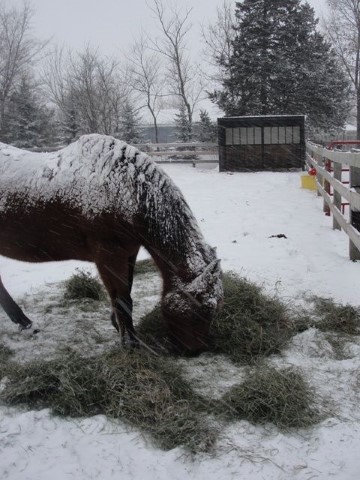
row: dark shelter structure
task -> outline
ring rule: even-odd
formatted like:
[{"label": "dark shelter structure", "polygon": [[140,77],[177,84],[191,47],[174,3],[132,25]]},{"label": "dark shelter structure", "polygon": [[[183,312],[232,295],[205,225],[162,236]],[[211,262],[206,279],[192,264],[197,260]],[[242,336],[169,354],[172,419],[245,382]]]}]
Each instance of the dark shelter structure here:
[{"label": "dark shelter structure", "polygon": [[305,117],[301,115],[278,115],[276,116],[256,116],[226,117],[218,119],[219,157],[219,165],[220,171],[252,171],[293,169],[304,168],[305,162]]}]

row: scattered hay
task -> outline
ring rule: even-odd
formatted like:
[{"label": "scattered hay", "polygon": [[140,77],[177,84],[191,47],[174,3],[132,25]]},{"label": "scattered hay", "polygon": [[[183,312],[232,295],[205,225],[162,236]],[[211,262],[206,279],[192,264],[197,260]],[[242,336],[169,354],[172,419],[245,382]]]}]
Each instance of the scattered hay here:
[{"label": "scattered hay", "polygon": [[121,350],[90,358],[85,358],[77,354],[62,357],[53,361],[21,365],[9,364],[5,372],[8,379],[4,388],[0,393],[0,400],[11,405],[25,404],[32,408],[50,407],[55,414],[72,417],[104,414],[112,418],[118,418],[150,434],[162,448],[169,449],[179,446],[184,446],[191,451],[205,451],[211,448],[215,440],[215,431],[206,424],[199,409],[199,399],[190,386],[182,377],[180,369],[165,359],[141,352]]},{"label": "scattered hay", "polygon": [[5,345],[1,343],[0,344],[0,379],[3,375],[3,370],[5,367],[10,358],[13,354],[13,352],[10,348]]},{"label": "scattered hay", "polygon": [[250,372],[248,378],[242,383],[231,388],[216,405],[217,412],[230,420],[247,420],[256,424],[264,424],[270,422],[282,429],[287,429],[293,427],[306,427],[319,422],[319,414],[313,409],[314,399],[313,391],[298,371],[293,368],[279,370],[269,367],[260,366],[254,371]]},{"label": "scattered hay", "polygon": [[134,273],[136,275],[144,274],[149,273],[155,273],[157,272],[157,268],[155,264],[152,259],[144,259],[146,260],[141,260],[136,262]]},{"label": "scattered hay", "polygon": [[305,309],[299,307],[296,312],[292,315],[293,321],[294,333],[302,333],[310,329],[311,328],[315,328],[315,322],[313,316]]},{"label": "scattered hay", "polygon": [[73,275],[65,282],[64,300],[75,300],[90,299],[100,301],[105,300],[106,296],[104,289],[102,285],[97,278],[93,276],[90,272],[77,269],[77,273]]},{"label": "scattered hay", "polygon": [[313,312],[318,319],[315,324],[316,328],[325,332],[336,332],[351,335],[356,335],[360,333],[360,308],[348,304],[344,305],[336,303],[333,299],[314,296],[310,298],[314,305]]}]

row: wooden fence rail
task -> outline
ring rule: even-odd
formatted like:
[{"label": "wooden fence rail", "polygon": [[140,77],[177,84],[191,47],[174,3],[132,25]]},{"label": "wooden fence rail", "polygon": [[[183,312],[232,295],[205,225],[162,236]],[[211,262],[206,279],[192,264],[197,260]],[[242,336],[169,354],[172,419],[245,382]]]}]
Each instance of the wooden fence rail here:
[{"label": "wooden fence rail", "polygon": [[168,163],[191,164],[195,167],[199,163],[210,163],[217,164],[219,161],[218,144],[212,143],[203,143],[200,142],[196,143],[169,143],[147,144],[137,144],[133,146],[153,157],[154,161],[158,163]]},{"label": "wooden fence rail", "polygon": [[[324,212],[328,214],[332,213],[333,217],[333,229],[343,229],[349,238],[349,254],[351,261],[360,260],[360,153],[339,152],[330,150],[308,142],[306,146],[306,160],[309,166],[314,167],[317,172],[317,186],[318,194],[322,196],[324,200]],[[349,205],[350,217],[348,221],[342,211],[342,199],[345,199]],[[349,181],[345,184],[341,182],[343,170],[349,171]]]}]

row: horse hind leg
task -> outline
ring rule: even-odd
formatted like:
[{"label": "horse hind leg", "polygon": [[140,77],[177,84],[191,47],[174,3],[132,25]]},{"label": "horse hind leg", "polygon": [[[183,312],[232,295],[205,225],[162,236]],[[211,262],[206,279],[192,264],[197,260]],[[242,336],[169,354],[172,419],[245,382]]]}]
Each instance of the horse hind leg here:
[{"label": "horse hind leg", "polygon": [[132,300],[131,296],[125,297],[116,297],[116,294],[112,300],[112,304],[113,310],[111,314],[111,321],[116,330],[121,334],[123,344],[125,340],[125,333],[128,333],[130,340],[134,342],[136,335],[135,330],[133,326],[132,317]]},{"label": "horse hind leg", "polygon": [[119,316],[115,312],[116,307],[115,306],[115,302],[116,301],[112,302],[112,307],[113,309],[111,313],[110,319],[112,324],[116,330],[120,333],[122,341],[122,343],[125,343],[125,324],[119,320]]},{"label": "horse hind leg", "polygon": [[132,308],[133,304],[132,299],[130,295],[126,296],[120,296],[116,298],[115,303],[115,312],[114,316],[121,319],[121,325],[124,330],[128,334],[129,340],[131,345],[136,346],[138,342],[135,329],[133,325],[132,314]]}]

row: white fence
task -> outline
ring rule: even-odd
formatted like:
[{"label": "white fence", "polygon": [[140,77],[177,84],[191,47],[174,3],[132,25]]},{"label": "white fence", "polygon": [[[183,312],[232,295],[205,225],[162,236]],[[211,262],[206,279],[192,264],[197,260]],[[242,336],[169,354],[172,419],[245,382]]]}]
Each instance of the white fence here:
[{"label": "white fence", "polygon": [[[333,228],[342,230],[349,236],[349,254],[351,260],[360,260],[360,152],[353,153],[333,151],[308,142],[306,148],[306,162],[317,170],[317,186],[318,194],[322,196],[324,200],[324,213],[333,215]],[[341,208],[344,203],[344,198],[349,206],[349,220],[345,217],[343,208]],[[346,183],[342,182],[344,171],[348,176]]]},{"label": "white fence", "polygon": [[208,163],[217,164],[219,160],[218,145],[214,143],[202,143],[177,143],[137,144],[133,146],[153,157],[154,161],[158,163],[170,163],[191,164],[195,167],[199,163]]}]

